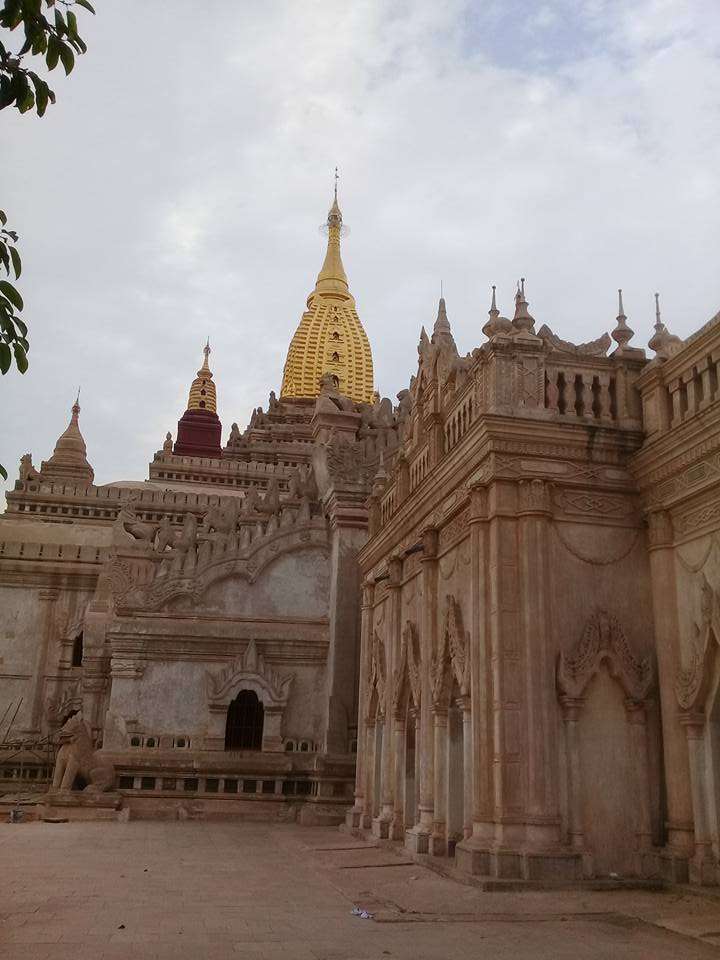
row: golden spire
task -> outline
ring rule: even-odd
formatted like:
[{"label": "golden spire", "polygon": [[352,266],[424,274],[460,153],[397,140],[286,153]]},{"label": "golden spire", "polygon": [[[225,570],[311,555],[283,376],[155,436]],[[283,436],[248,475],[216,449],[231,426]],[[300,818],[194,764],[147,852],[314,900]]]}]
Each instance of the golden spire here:
[{"label": "golden spire", "polygon": [[357,402],[372,403],[374,390],[372,355],[367,336],[359,319],[341,258],[340,239],[343,232],[342,214],[337,200],[337,184],[338,176],[336,167],[333,202],[328,213],[326,225],[328,240],[325,258],[314,289],[307,298],[307,308],[291,342],[284,369],[280,399],[317,397],[320,391],[320,379],[326,372],[336,377],[339,391]]},{"label": "golden spire", "polygon": [[197,410],[201,409],[216,413],[216,387],[212,379],[213,375],[210,370],[208,358],[211,351],[208,339],[204,348],[204,360],[201,367],[197,372],[197,376],[191,385],[187,410]]}]

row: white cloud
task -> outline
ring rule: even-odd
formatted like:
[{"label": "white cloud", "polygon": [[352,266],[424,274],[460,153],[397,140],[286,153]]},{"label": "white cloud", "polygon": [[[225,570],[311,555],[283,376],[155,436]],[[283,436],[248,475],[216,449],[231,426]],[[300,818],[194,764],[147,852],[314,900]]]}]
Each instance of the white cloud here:
[{"label": "white cloud", "polygon": [[613,326],[617,286],[624,286],[628,315],[641,346],[650,337],[654,290],[661,289],[667,325],[686,336],[717,310],[720,292],[714,252],[720,247],[720,60],[720,22],[711,0],[584,0],[473,2],[244,3],[197,3],[147,4],[136,1],[102,8],[86,25],[89,51],[70,78],[55,79],[58,102],[43,120],[3,115],[4,205],[21,234],[25,266],[22,288],[33,335],[29,374],[4,378],[1,460],[11,467],[26,448],[46,458],[65,424],[78,380],[84,385],[82,423],[99,482],[145,475],[147,462],[181,414],[208,333],[225,432],[279,386],[286,349],[323,256],[317,230],[329,204],[332,168],[341,166],[341,205],[353,231],[345,246],[345,266],[374,350],[379,388],[391,396],[406,383],[414,363],[418,327],[433,320],[441,278],[460,348],[478,345],[493,281],[507,312],[517,276],[526,275],[533,314],[566,338],[584,341]]}]

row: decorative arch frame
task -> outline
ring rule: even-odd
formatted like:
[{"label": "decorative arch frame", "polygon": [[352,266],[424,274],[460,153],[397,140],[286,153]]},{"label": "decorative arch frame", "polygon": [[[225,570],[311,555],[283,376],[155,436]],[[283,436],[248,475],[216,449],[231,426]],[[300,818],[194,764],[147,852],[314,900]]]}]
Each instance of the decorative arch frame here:
[{"label": "decorative arch frame", "polygon": [[654,661],[648,656],[639,660],[632,652],[622,627],[615,617],[603,610],[598,610],[590,616],[576,645],[568,654],[559,653],[556,670],[556,687],[562,710],[564,737],[568,831],[570,843],[577,850],[586,854],[582,797],[583,792],[580,754],[580,739],[578,727],[586,690],[603,665],[607,665],[610,675],[621,687],[625,695],[626,719],[633,758],[634,785],[637,801],[634,811],[638,873],[642,873],[642,856],[652,850],[651,809],[651,796],[648,759],[647,710],[655,682]]},{"label": "decorative arch frame", "polygon": [[230,704],[242,689],[253,691],[262,703],[264,710],[264,724],[262,746],[262,751],[279,752],[284,750],[282,731],[285,710],[289,699],[294,674],[281,675],[266,664],[253,638],[242,654],[219,670],[206,672],[206,693],[209,715],[208,734],[205,741],[206,749],[224,749],[225,722]]}]

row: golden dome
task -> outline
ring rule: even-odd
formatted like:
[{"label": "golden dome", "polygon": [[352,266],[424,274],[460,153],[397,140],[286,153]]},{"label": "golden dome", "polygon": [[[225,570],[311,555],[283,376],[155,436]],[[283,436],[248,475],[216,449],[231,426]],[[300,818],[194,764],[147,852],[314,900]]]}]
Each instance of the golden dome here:
[{"label": "golden dome", "polygon": [[342,227],[342,215],[338,204],[336,187],[333,203],[327,217],[328,244],[325,259],[314,289],[307,299],[307,308],[291,341],[284,369],[281,391],[281,399],[317,397],[320,392],[320,381],[323,374],[330,373],[336,378],[340,392],[356,402],[372,403],[374,394],[372,353],[368,339],[357,313],[354,299],[350,293],[341,257],[340,242]]},{"label": "golden dome", "polygon": [[216,387],[212,379],[213,375],[209,368],[208,359],[210,351],[209,340],[204,348],[204,360],[196,378],[191,385],[187,410],[206,410],[216,414]]}]

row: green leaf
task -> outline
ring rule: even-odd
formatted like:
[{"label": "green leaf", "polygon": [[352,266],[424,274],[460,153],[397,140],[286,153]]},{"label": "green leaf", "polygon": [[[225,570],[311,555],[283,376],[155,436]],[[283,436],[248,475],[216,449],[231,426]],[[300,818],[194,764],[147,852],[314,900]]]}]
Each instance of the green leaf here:
[{"label": "green leaf", "polygon": [[[13,317],[14,325],[21,331],[21,335],[24,340],[27,334],[27,327],[25,323],[17,317]],[[25,349],[27,350],[27,346]]]},{"label": "green leaf", "polygon": [[10,249],[4,242],[0,241],[0,261],[9,275],[10,271],[10,258],[8,250]]},{"label": "green leaf", "polygon": [[13,265],[16,279],[20,277],[21,271],[21,260],[20,256],[18,252],[14,247],[10,247],[9,252]]},{"label": "green leaf", "polygon": [[7,222],[7,217],[4,211],[0,210],[0,225],[1,223],[4,227],[5,226]]},{"label": "green leaf", "polygon": [[59,37],[61,37],[67,32],[65,22],[60,12],[56,6],[54,15],[55,19],[55,28]]},{"label": "green leaf", "polygon": [[5,280],[0,280],[0,290],[14,306],[17,310],[21,311],[23,308],[23,301],[21,296],[12,284]]},{"label": "green leaf", "polygon": [[75,62],[73,53],[69,45],[61,42],[60,57],[67,76],[72,70]]},{"label": "green leaf", "polygon": [[0,342],[0,374],[5,375],[8,371],[10,367],[12,356],[9,347],[4,343]]},{"label": "green leaf", "polygon": [[80,6],[86,9],[93,14],[95,14],[95,10],[89,1],[90,0],[75,0],[76,5]]},{"label": "green leaf", "polygon": [[38,77],[33,71],[27,71],[34,85],[36,95],[37,111],[39,116],[43,116],[47,106],[49,98],[49,89],[45,81]]},{"label": "green leaf", "polygon": [[52,70],[57,66],[60,55],[60,45],[58,40],[53,36],[48,37],[48,48],[46,58],[46,62],[48,70]]},{"label": "green leaf", "polygon": [[17,367],[20,373],[24,374],[28,368],[28,360],[24,349],[20,343],[16,342],[13,345],[13,350]]},{"label": "green leaf", "polygon": [[0,476],[5,480],[7,480],[8,476],[7,472],[3,466],[4,465],[0,464]]},{"label": "green leaf", "polygon": [[78,30],[77,24],[77,20],[75,15],[70,9],[67,13],[67,20],[69,32],[74,36],[77,36]]}]

